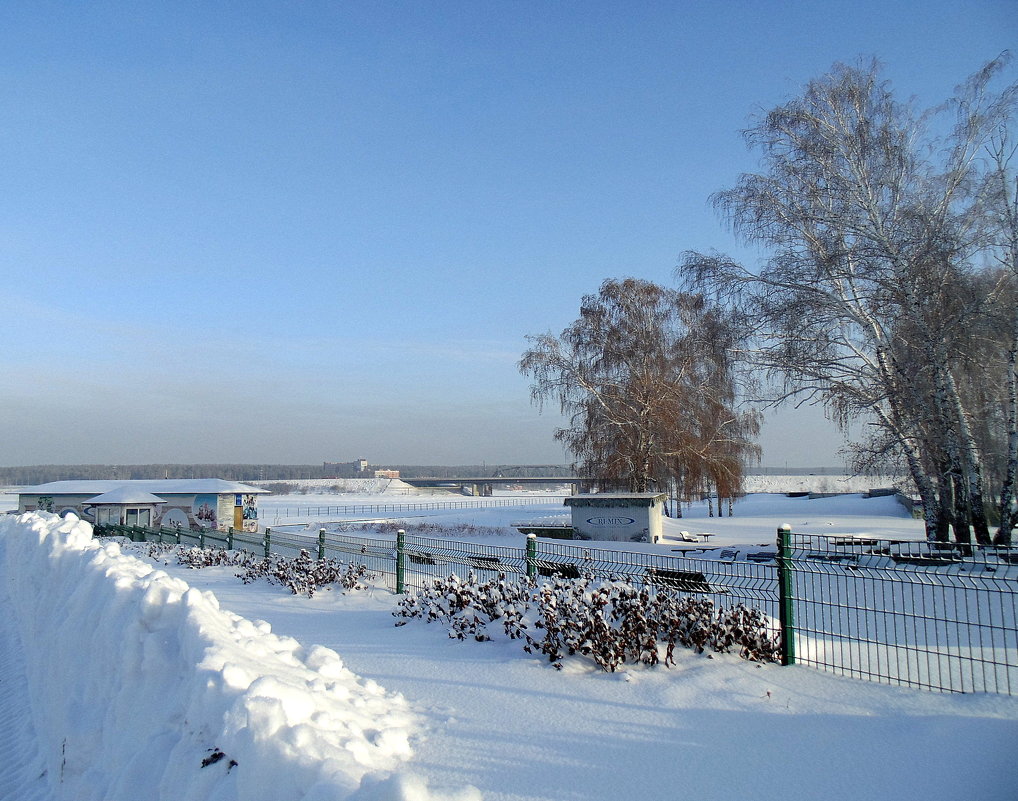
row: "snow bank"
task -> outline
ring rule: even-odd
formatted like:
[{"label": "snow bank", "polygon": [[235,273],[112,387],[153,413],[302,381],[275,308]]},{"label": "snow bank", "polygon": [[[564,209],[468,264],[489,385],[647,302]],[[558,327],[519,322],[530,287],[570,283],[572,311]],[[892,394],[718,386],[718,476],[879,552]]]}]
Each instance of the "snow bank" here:
[{"label": "snow bank", "polygon": [[248,482],[253,485],[275,490],[280,487],[288,487],[290,492],[300,494],[347,494],[374,495],[415,495],[422,494],[422,490],[399,479],[377,478],[330,478],[328,479],[285,479],[268,481]]},{"label": "snow bank", "polygon": [[91,540],[91,527],[72,516],[65,519],[45,514],[27,514],[0,520],[0,594],[10,597],[15,629],[23,645],[25,670],[34,721],[54,797],[79,800],[200,799],[259,801],[350,799],[366,801],[477,797],[471,789],[439,795],[399,767],[411,755],[410,740],[417,724],[405,701],[348,671],[335,651],[272,634],[268,623],[248,620],[219,608],[216,597],[124,553],[114,544]]}]

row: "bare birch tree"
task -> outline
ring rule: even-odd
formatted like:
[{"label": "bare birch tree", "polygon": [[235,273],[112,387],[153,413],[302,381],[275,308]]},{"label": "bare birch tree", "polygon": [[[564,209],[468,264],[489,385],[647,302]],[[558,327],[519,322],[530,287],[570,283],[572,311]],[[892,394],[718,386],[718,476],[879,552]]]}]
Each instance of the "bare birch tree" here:
[{"label": "bare birch tree", "polygon": [[521,372],[533,378],[532,397],[538,405],[555,400],[570,422],[555,435],[575,457],[574,467],[582,474],[594,476],[636,492],[664,489],[677,480],[686,501],[711,484],[730,499],[741,493],[745,464],[759,453],[752,441],[759,431],[756,413],[737,410],[732,358],[736,332],[727,316],[707,306],[702,296],[671,290],[647,281],[629,278],[605,281],[597,295],[583,296],[579,318],[558,336],[550,334],[528,337],[531,345],[519,362]]},{"label": "bare birch tree", "polygon": [[[821,402],[837,422],[867,419],[874,434],[855,450],[863,458],[896,456],[905,462],[922,500],[929,538],[947,539],[950,527],[959,541],[989,543],[988,465],[986,409],[996,404],[1013,436],[1008,443],[996,514],[1002,519],[997,540],[1009,540],[1018,454],[1017,401],[1000,399],[1015,396],[1015,336],[1002,348],[983,334],[1015,279],[1013,226],[1009,231],[1007,215],[1014,207],[1006,132],[1015,108],[1015,83],[994,94],[989,87],[1007,66],[1003,56],[969,79],[941,109],[921,114],[895,98],[876,63],[859,66],[836,65],[830,73],[808,84],[803,95],[765,114],[745,133],[748,144],[761,152],[763,171],[742,176],[737,185],[713,198],[738,233],[773,253],[759,271],[750,270],[723,256],[688,253],[678,271],[682,283],[731,304],[757,339],[751,362],[779,383],[770,401]],[[954,114],[954,126],[941,141],[931,134],[929,124],[945,112]],[[1005,262],[996,282],[984,280],[990,258]],[[1007,388],[986,394],[986,384]]]}]

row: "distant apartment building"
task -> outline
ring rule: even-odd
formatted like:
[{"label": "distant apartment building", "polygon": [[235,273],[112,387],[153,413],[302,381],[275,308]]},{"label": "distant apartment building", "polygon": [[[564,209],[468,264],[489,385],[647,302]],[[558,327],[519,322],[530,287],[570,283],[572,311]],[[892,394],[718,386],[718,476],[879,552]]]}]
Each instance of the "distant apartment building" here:
[{"label": "distant apartment building", "polygon": [[374,470],[374,478],[399,479],[400,477],[400,470]]},{"label": "distant apartment building", "polygon": [[369,464],[366,459],[358,459],[353,461],[344,463],[330,462],[323,462],[323,476],[326,478],[345,478],[364,477],[368,472]]}]

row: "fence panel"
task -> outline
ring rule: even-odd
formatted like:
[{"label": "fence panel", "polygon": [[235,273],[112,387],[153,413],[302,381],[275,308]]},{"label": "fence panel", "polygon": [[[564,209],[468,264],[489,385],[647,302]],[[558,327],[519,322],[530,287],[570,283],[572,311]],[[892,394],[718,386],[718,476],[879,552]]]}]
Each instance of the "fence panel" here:
[{"label": "fence panel", "polygon": [[318,544],[317,531],[313,535],[302,533],[272,529],[270,539],[270,552],[289,558],[297,557],[301,550],[306,550],[313,556],[317,554]]},{"label": "fence panel", "polygon": [[178,530],[179,544],[198,548],[202,542],[202,532],[197,530],[183,529]]},{"label": "fence panel", "polygon": [[917,542],[839,540],[813,536],[791,535],[792,595],[795,623],[796,661],[840,674],[884,682],[952,692],[981,691],[1018,694],[1018,570],[1018,557],[1013,550],[940,548]]},{"label": "fence panel", "polygon": [[[711,597],[719,607],[741,604],[759,609],[776,622],[784,615],[789,627],[782,634],[795,662],[838,674],[895,684],[952,692],[989,692],[1018,695],[1018,549],[935,547],[926,544],[786,534],[781,551],[787,571],[784,591],[778,583],[778,563],[688,557],[535,539],[531,555],[524,547],[492,546],[446,539],[403,536],[402,560],[392,538],[363,538],[305,529],[301,532],[270,530],[264,534],[232,531],[233,547],[261,555],[268,545],[271,552],[294,557],[300,550],[358,564],[381,576],[390,590],[418,591],[453,573],[463,577],[472,571],[481,582],[502,574],[510,576],[592,576],[666,588],[686,594]],[[142,541],[228,547],[229,536],[220,532],[97,525],[97,536],[119,535]]]},{"label": "fence panel", "polygon": [[447,578],[451,573],[465,578],[472,570],[479,580],[486,581],[502,574],[520,576],[526,576],[526,562],[523,549],[517,547],[489,546],[459,541],[406,536],[404,543],[404,586],[407,591],[417,591],[430,586],[435,579]]},{"label": "fence panel", "polygon": [[338,534],[325,533],[325,556],[345,563],[349,562],[364,565],[370,572],[383,578],[387,589],[394,592],[396,588],[396,576],[395,541],[390,539],[375,539],[352,537]]},{"label": "fence panel", "polygon": [[711,596],[718,606],[730,607],[739,603],[759,609],[772,618],[777,619],[778,601],[775,564],[771,563],[673,556],[639,551],[635,552],[573,545],[537,539],[537,574],[544,576],[559,574],[565,577],[591,575],[598,578],[623,580],[636,585],[652,585],[679,591],[685,594]]},{"label": "fence panel", "polygon": [[262,554],[264,550],[264,534],[256,532],[247,532],[235,530],[233,533],[233,545],[235,550],[243,550],[258,554]]}]

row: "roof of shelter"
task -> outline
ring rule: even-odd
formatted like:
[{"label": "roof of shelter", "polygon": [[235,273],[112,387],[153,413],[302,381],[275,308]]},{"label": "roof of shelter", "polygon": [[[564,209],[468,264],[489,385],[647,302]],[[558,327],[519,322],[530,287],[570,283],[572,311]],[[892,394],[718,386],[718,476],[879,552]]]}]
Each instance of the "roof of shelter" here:
[{"label": "roof of shelter", "polygon": [[116,505],[133,504],[157,504],[166,503],[164,499],[141,489],[134,487],[124,486],[96,496],[83,502],[90,505],[101,505],[112,504]]},{"label": "roof of shelter", "polygon": [[564,505],[572,507],[608,507],[631,506],[652,506],[657,501],[665,501],[668,496],[664,493],[597,493],[571,496],[565,498]]},{"label": "roof of shelter", "polygon": [[122,488],[128,488],[161,496],[169,494],[226,494],[230,493],[259,494],[268,493],[268,490],[236,482],[213,478],[199,479],[129,480],[68,480],[51,482],[44,484],[22,488],[19,494],[64,495],[98,495]]}]

